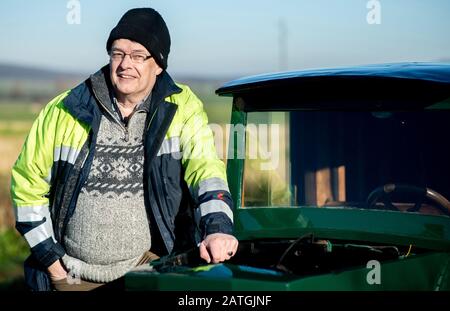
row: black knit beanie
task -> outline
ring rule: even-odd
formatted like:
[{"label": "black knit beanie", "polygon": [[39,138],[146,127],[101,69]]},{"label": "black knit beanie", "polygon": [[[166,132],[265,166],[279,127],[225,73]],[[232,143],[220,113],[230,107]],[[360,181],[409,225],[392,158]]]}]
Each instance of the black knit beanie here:
[{"label": "black knit beanie", "polygon": [[120,39],[128,39],[142,44],[151,54],[162,69],[167,69],[167,65],[168,55],[170,51],[170,46],[171,42],[168,29],[162,17],[156,10],[149,8],[136,8],[126,12],[119,21],[116,27],[112,29],[108,39],[106,47],[108,52],[110,52],[113,41]]}]

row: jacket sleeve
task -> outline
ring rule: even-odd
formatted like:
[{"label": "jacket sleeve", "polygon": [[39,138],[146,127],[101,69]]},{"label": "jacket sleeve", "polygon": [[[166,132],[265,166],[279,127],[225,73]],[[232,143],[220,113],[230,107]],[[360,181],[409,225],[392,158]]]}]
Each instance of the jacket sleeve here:
[{"label": "jacket sleeve", "polygon": [[201,232],[201,238],[204,239],[206,235],[219,232],[224,233],[231,234],[233,230],[233,215],[232,208],[233,204],[227,182],[225,166],[224,162],[219,159],[216,152],[213,133],[208,125],[208,119],[201,102],[188,87],[183,86],[186,98],[186,101],[183,106],[183,123],[180,138],[182,157],[182,163],[184,170],[184,177],[196,206],[194,212],[196,222]]},{"label": "jacket sleeve", "polygon": [[60,110],[57,105],[67,93],[65,93],[52,100],[41,113],[35,121],[27,137],[21,152],[12,169],[11,184],[11,194],[16,220],[16,229],[22,234],[29,245],[33,256],[43,266],[47,267],[64,255],[64,250],[60,244],[55,241],[53,230],[52,221],[50,216],[48,195],[50,188],[51,169],[53,164],[54,141],[57,121]]}]

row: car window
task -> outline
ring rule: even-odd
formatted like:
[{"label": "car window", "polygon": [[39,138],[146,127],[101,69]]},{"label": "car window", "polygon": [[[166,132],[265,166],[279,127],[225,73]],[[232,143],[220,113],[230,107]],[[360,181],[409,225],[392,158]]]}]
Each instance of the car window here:
[{"label": "car window", "polygon": [[[314,206],[347,206],[364,208],[369,194],[378,187],[391,183],[398,183],[433,189],[448,199],[450,195],[448,179],[450,175],[450,154],[447,147],[450,133],[450,110],[427,110],[411,112],[385,112],[301,111],[279,112],[248,112],[246,132],[246,152],[242,200],[243,207]],[[410,204],[416,201],[415,194],[398,193],[393,200],[399,204]]]}]

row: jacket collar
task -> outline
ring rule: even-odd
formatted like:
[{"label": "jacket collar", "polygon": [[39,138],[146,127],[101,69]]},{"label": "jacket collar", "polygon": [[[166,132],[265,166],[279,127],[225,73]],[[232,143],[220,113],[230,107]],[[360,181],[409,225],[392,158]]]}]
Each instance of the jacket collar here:
[{"label": "jacket collar", "polygon": [[174,94],[177,94],[182,92],[181,88],[177,86],[169,74],[164,70],[157,78],[154,86],[152,92],[152,103],[158,103],[164,100],[165,98]]}]

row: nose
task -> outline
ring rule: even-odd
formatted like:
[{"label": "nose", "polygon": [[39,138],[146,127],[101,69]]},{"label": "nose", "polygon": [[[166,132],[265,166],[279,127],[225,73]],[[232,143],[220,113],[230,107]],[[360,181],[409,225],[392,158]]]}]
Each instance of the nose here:
[{"label": "nose", "polygon": [[119,64],[119,67],[123,69],[131,68],[132,66],[131,56],[128,54],[126,54]]}]

